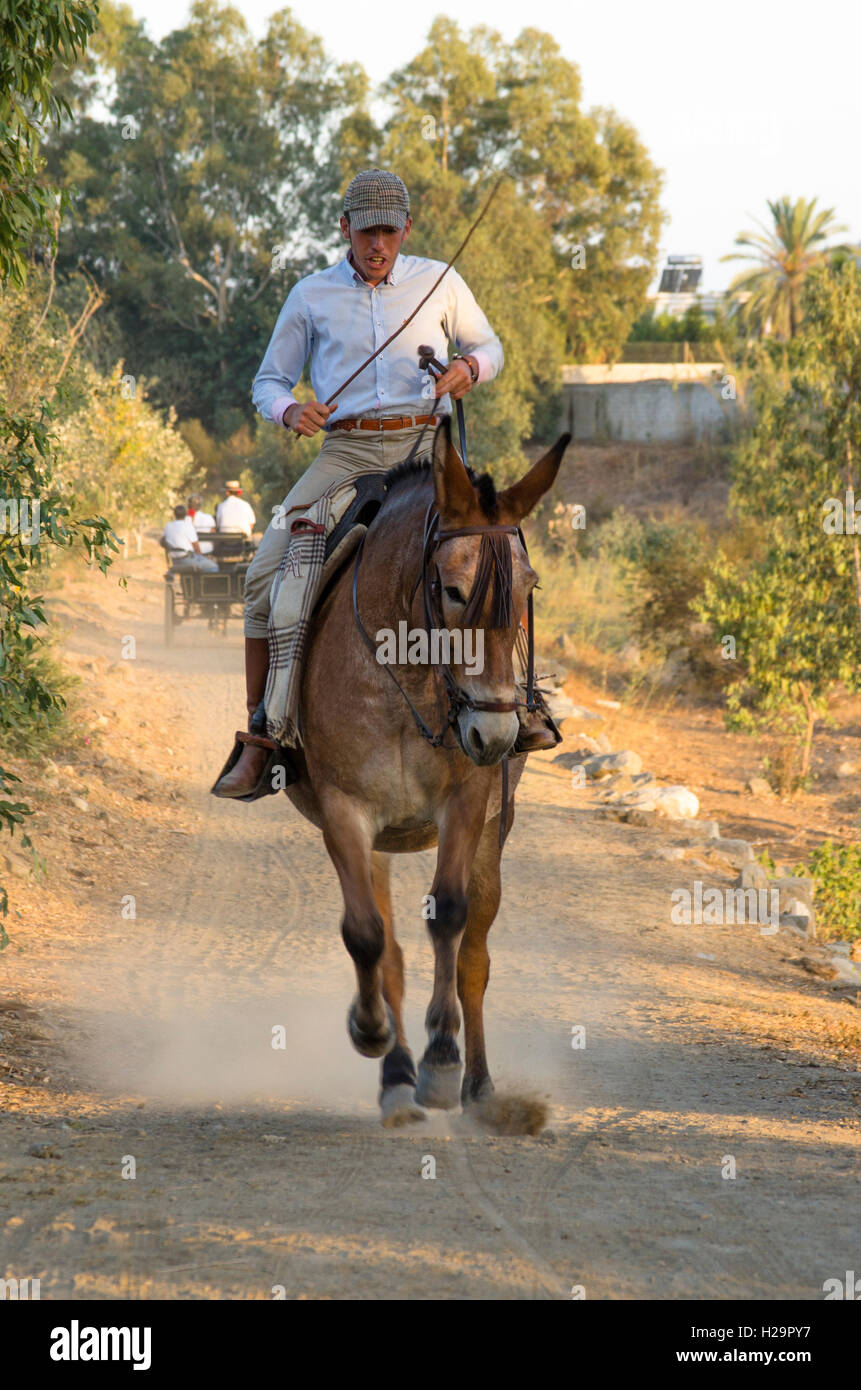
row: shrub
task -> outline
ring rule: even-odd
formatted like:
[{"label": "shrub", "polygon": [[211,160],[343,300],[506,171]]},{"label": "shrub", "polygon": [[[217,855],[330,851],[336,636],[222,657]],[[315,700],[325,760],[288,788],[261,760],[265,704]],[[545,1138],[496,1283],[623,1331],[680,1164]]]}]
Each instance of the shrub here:
[{"label": "shrub", "polygon": [[829,839],[812,852],[808,866],[799,865],[794,873],[813,877],[815,884],[815,900],[817,911],[817,929],[821,936],[851,941],[861,937],[861,844],[836,844]]}]

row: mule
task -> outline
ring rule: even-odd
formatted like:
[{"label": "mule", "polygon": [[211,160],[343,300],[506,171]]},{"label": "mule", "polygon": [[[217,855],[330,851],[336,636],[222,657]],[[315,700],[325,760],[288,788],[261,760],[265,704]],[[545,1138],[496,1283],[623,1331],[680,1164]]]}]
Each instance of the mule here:
[{"label": "mule", "polygon": [[[519,524],[553,484],[570,437],[566,434],[517,482],[498,494],[489,476],[470,477],[452,442],[448,420],[436,429],[431,457],[390,471],[384,502],[365,535],[360,560],[340,573],[318,610],[306,661],[301,698],[303,745],[299,779],[284,790],[300,813],[320,828],[343,893],[342,938],[355,966],[357,991],[348,1013],[349,1038],[363,1056],[382,1059],[380,1101],[384,1126],[420,1121],[426,1107],[448,1109],[480,1100],[493,1091],[485,1050],[483,1004],[489,973],[487,935],[499,907],[501,845],[514,819],[514,795],[525,757],[512,759],[504,807],[500,764],[513,746],[519,727],[515,701],[514,647],[521,615],[537,579],[518,533]],[[389,877],[390,855],[429,849],[437,845],[436,871],[429,892],[428,925],[434,953],[434,984],[426,1016],[427,1044],[417,1070],[403,1026],[404,966],[393,925]],[[448,685],[431,665],[398,667],[398,686],[364,641],[356,617],[367,633],[427,623],[426,592],[447,629],[484,625],[484,669],[479,673],[452,666]],[[426,726],[448,730],[443,741],[420,737],[410,703]],[[463,1082],[458,1036],[462,1008],[465,1036]],[[436,544],[425,544],[428,524],[437,536]]]}]

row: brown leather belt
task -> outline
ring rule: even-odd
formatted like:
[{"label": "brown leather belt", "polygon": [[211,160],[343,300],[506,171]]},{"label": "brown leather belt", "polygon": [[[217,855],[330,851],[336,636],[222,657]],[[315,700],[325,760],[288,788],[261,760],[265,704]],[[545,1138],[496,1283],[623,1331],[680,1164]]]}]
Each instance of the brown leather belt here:
[{"label": "brown leather belt", "polygon": [[328,426],[329,431],[361,429],[378,431],[383,430],[396,430],[410,428],[437,422],[441,417],[424,415],[419,416],[384,417],[376,418],[363,417],[347,419],[335,422]]}]

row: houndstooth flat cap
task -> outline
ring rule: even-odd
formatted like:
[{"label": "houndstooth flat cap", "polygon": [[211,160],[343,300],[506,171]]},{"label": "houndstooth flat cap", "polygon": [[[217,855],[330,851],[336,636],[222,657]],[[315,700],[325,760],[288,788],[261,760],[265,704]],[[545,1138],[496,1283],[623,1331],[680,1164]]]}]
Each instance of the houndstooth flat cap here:
[{"label": "houndstooth flat cap", "polygon": [[409,197],[405,184],[397,175],[389,171],[378,169],[368,169],[360,172],[352,179],[345,193],[343,205],[344,214],[349,216],[350,224],[359,231],[375,226],[389,226],[400,229],[404,227],[410,211]]}]

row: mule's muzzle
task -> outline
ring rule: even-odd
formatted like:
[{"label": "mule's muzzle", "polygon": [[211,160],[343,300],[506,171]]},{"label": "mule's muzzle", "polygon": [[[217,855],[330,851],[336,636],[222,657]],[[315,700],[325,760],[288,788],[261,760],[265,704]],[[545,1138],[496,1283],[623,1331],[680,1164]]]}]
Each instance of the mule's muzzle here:
[{"label": "mule's muzzle", "polygon": [[477,766],[489,766],[498,764],[512,749],[519,731],[519,721],[515,712],[493,712],[467,708],[460,711],[456,723],[461,748]]}]

